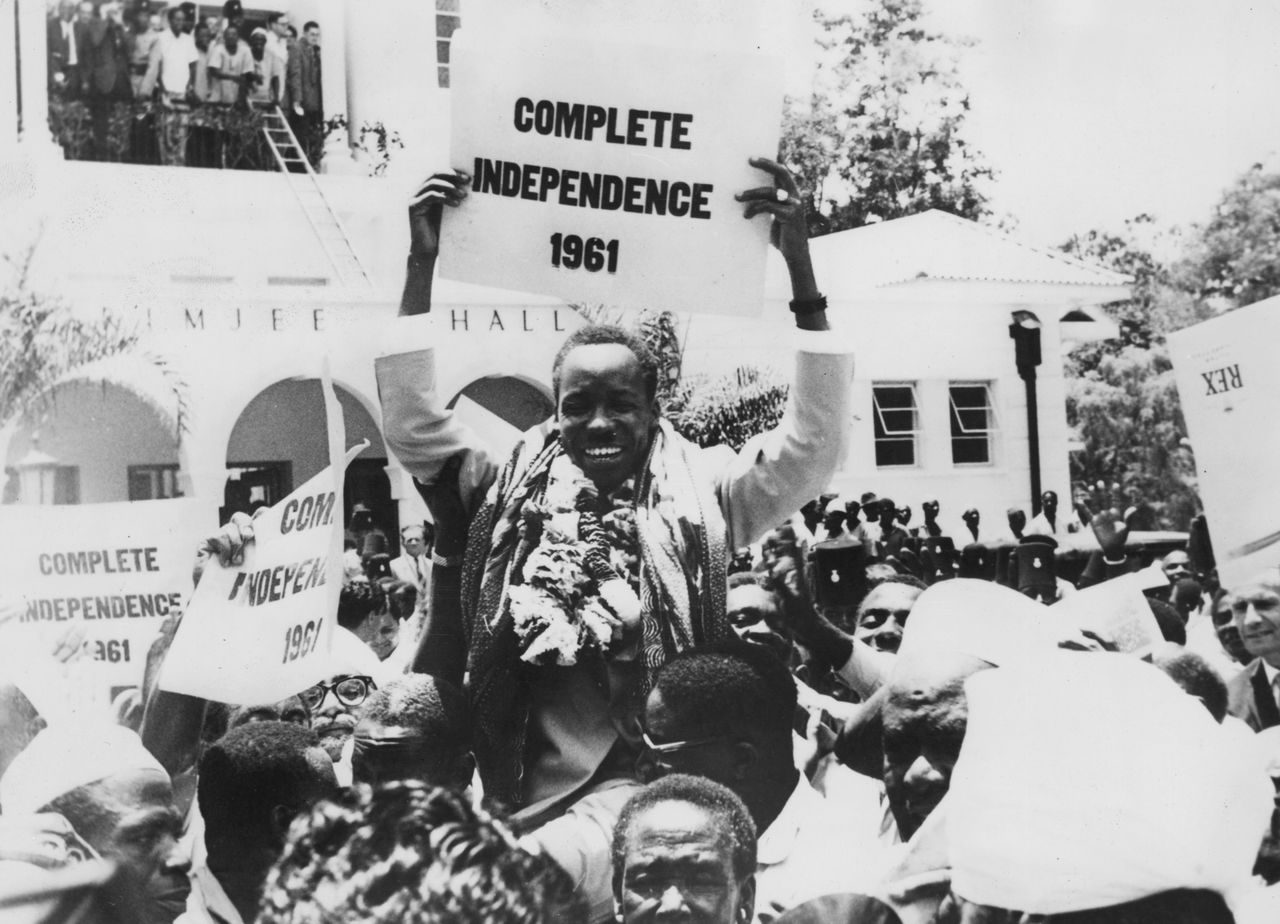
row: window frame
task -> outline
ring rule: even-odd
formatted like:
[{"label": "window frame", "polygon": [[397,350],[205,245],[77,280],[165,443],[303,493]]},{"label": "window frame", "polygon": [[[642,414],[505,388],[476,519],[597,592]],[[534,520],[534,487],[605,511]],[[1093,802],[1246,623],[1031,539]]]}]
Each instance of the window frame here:
[{"label": "window frame", "polygon": [[[165,463],[163,464],[148,464],[128,465],[126,486],[129,501],[135,501],[172,499],[183,496],[179,483],[180,466],[176,463]],[[134,478],[148,475],[150,481],[151,495],[147,497],[135,497],[133,489]],[[167,487],[172,493],[164,493]]]},{"label": "window frame", "polygon": [[[958,380],[948,382],[948,405],[949,439],[952,466],[965,468],[991,467],[996,464],[997,437],[1001,430],[1001,423],[992,380]],[[957,406],[955,390],[960,389],[971,389],[982,388],[986,401],[982,406],[972,405]],[[957,445],[977,445],[980,439],[986,448],[986,460],[957,460]],[[986,415],[986,425],[982,427],[973,427],[966,424],[962,414],[983,411]]]},{"label": "window frame", "polygon": [[[921,464],[921,439],[923,432],[918,383],[913,381],[883,381],[871,383],[873,421],[873,456],[877,469],[896,469],[919,468]],[[910,407],[899,407],[881,408],[879,390],[892,388],[909,390],[911,402]],[[882,462],[880,456],[881,448],[896,444],[906,444],[911,446],[911,462]],[[909,429],[892,428],[887,425],[884,416],[886,411],[900,413],[908,410],[912,415],[913,427]]]}]

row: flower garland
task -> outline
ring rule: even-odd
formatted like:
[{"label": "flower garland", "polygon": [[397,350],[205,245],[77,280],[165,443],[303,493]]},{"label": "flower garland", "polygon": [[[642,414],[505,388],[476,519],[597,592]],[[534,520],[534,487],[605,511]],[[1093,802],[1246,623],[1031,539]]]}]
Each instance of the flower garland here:
[{"label": "flower garland", "polygon": [[606,497],[611,508],[602,516],[597,513],[598,493],[596,487],[566,455],[552,461],[543,497],[524,504],[521,528],[537,542],[518,569],[507,595],[524,662],[547,666],[574,665],[585,650],[622,658],[623,643],[639,624],[639,560],[634,511],[634,488],[632,479]]}]

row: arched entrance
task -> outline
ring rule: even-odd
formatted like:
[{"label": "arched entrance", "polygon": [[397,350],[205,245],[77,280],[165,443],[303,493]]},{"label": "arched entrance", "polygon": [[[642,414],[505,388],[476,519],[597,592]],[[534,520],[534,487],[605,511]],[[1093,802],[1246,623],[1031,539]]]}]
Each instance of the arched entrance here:
[{"label": "arched entrance", "polygon": [[[329,465],[323,397],[316,379],[278,381],[255,396],[238,416],[226,449],[227,481],[220,521],[225,522],[236,511],[250,512],[263,504],[273,505]],[[346,446],[350,447],[366,439],[370,444],[349,464],[344,484],[344,523],[354,503],[363,503],[371,509],[378,525],[390,536],[397,532],[399,519],[386,474],[387,451],[379,428],[365,403],[352,392],[335,383],[335,392],[343,410]]]},{"label": "arched entrance", "polygon": [[13,434],[4,459],[6,475],[4,501],[35,500],[21,497],[15,470],[34,449],[46,458],[54,477],[52,502],[61,504],[100,503],[167,498],[178,495],[179,445],[176,424],[159,411],[156,405],[137,391],[109,380],[72,380],[56,386],[25,417]]},{"label": "arched entrance", "polygon": [[554,406],[550,393],[541,386],[517,376],[495,375],[474,380],[454,396],[447,407],[456,409],[467,423],[483,431],[491,429],[484,425],[487,418],[493,429],[523,431],[540,423],[553,414]]}]

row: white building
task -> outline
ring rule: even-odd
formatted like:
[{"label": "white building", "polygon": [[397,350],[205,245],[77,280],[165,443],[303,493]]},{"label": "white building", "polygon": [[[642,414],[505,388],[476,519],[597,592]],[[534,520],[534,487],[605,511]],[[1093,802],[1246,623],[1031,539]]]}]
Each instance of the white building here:
[{"label": "white building", "polygon": [[[373,178],[340,138],[326,150],[326,172],[316,180],[369,280],[354,282],[338,265],[286,174],[63,161],[48,134],[45,59],[28,45],[45,41],[43,0],[0,0],[0,208],[8,217],[0,243],[10,254],[37,240],[30,272],[34,286],[61,293],[82,311],[118,310],[141,325],[146,356],[120,357],[70,375],[38,413],[0,433],[0,455],[11,470],[37,450],[58,467],[59,500],[88,503],[187,494],[221,507],[229,471],[240,502],[280,498],[326,464],[318,390],[294,380],[315,367],[311,357],[327,350],[344,405],[348,442],[371,441],[348,474],[348,502],[369,502],[387,527],[424,514],[421,503],[382,441],[371,360],[381,331],[396,312],[407,244],[404,206],[414,180],[447,164],[448,40],[458,21],[456,0],[314,0],[283,3],[296,25],[313,18],[323,26],[326,108],[348,113],[350,123],[381,122],[405,140],[385,176]],[[1030,507],[1026,399],[1008,329],[1015,312],[1033,312],[1041,324],[1042,361],[1037,378],[1042,485],[1069,497],[1061,357],[1065,343],[1116,333],[1095,306],[1127,296],[1124,278],[1055,254],[1035,251],[969,221],[932,213],[817,239],[813,249],[819,283],[828,295],[833,323],[855,330],[858,347],[853,450],[833,488],[856,495],[868,489],[914,506],[937,497],[947,518],[975,505],[996,525],[1007,506]],[[439,282],[434,303],[449,329],[437,346],[440,385],[496,436],[530,424],[550,410],[550,361],[566,330],[582,322],[565,306],[547,298]],[[775,345],[791,323],[781,263],[772,266],[759,322],[700,315],[687,320],[686,369],[721,371],[746,362],[790,371]]]}]

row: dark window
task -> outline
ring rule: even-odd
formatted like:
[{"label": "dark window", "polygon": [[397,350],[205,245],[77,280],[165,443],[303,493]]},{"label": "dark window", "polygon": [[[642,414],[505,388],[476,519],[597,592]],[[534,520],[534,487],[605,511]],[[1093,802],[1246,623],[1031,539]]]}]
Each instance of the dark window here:
[{"label": "dark window", "polygon": [[133,501],[174,498],[181,496],[177,484],[178,467],[175,463],[168,465],[136,465],[128,467],[128,500]]},{"label": "dark window", "polygon": [[996,417],[989,383],[953,383],[950,387],[950,422],[953,464],[990,464],[993,460],[993,440],[996,429]]},{"label": "dark window", "polygon": [[911,383],[873,385],[874,438],[876,463],[877,467],[900,466],[914,466],[917,461],[917,440],[919,433],[919,420],[915,386]]}]

